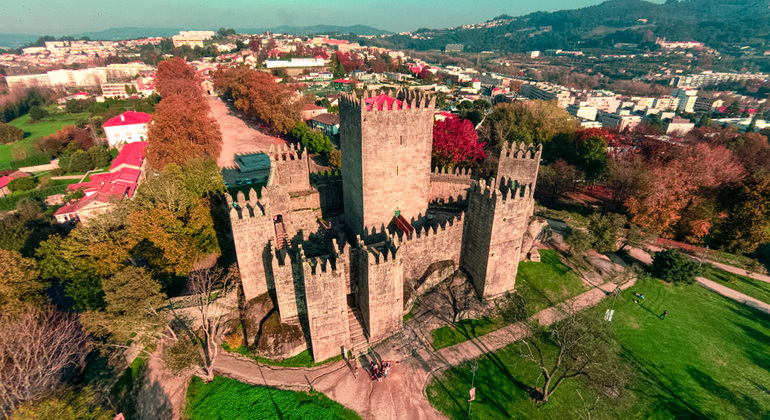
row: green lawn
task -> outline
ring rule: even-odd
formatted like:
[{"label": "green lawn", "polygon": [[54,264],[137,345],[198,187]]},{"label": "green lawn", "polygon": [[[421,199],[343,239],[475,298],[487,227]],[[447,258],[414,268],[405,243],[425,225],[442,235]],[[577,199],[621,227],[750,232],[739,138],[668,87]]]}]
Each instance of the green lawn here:
[{"label": "green lawn", "polygon": [[274,360],[261,357],[252,354],[246,346],[242,346],[232,349],[225,342],[221,345],[226,351],[242,355],[253,359],[260,363],[268,365],[286,367],[313,367],[336,362],[342,359],[342,354],[320,362],[314,362],[310,352],[306,350],[292,357],[282,360]]},{"label": "green lawn", "polygon": [[[617,338],[622,347],[621,356],[635,373],[626,389],[618,398],[603,398],[592,415],[593,419],[658,418],[663,419],[684,418],[763,419],[770,418],[770,373],[770,316],[722,297],[699,286],[674,286],[655,280],[639,280],[635,287],[622,293],[616,303],[613,324]],[[477,401],[473,406],[474,419],[510,418],[545,419],[580,418],[584,405],[578,395],[579,389],[587,402],[593,394],[578,380],[564,383],[546,405],[539,407],[530,401],[526,392],[538,378],[537,368],[519,356],[515,344],[480,359],[476,380]],[[440,375],[429,384],[427,394],[432,404],[450,418],[467,418],[467,400],[470,378],[470,364],[466,363]],[[601,317],[612,301],[606,299],[598,307],[590,309],[597,317]],[[641,305],[633,302],[633,292],[643,293],[646,298]],[[670,313],[665,320],[658,318],[665,309]]]},{"label": "green lawn", "polygon": [[[579,294],[586,290],[578,276],[568,267],[562,263],[557,252],[552,250],[539,250],[541,257],[541,262],[520,262],[518,269],[516,290],[524,299],[531,314],[533,314]],[[446,326],[431,331],[434,349],[441,349],[496,330],[506,325],[499,317],[461,320],[453,326]]]},{"label": "green lawn", "polygon": [[708,279],[747,295],[755,298],[770,304],[770,283],[765,282],[751,278],[734,274],[718,268],[704,265],[701,269],[702,271],[701,275]]},{"label": "green lawn", "polygon": [[222,377],[215,377],[211,383],[204,384],[200,378],[194,377],[188,388],[184,418],[193,420],[234,419],[246,420],[279,419],[317,420],[326,419],[361,419],[357,414],[317,392],[297,392],[258,386],[253,386]]},{"label": "green lawn", "polygon": [[36,139],[52,134],[67,125],[75,125],[81,120],[88,117],[89,113],[67,114],[52,114],[38,122],[32,123],[28,114],[11,121],[9,125],[22,129],[25,132],[24,139],[14,143],[0,145],[0,170],[11,168],[13,162],[12,155],[12,150],[17,147],[23,147],[27,149],[28,161],[32,161],[36,158],[44,158],[44,155],[34,149],[33,144]]}]

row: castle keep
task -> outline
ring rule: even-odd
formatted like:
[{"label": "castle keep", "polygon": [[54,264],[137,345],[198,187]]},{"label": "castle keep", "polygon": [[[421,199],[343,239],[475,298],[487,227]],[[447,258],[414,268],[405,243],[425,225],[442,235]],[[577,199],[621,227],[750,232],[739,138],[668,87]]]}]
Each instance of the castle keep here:
[{"label": "castle keep", "polygon": [[270,292],[283,323],[300,323],[315,361],[337,356],[343,348],[363,352],[370,343],[381,341],[401,329],[408,289],[422,285],[435,263],[451,264],[467,274],[481,299],[494,298],[514,289],[518,263],[530,250],[532,239],[528,229],[534,206],[533,194],[542,148],[517,144],[503,147],[495,177],[487,179],[463,170],[430,169],[435,98],[421,93],[402,93],[391,96],[385,93],[360,97],[345,94],[340,102],[340,126],[342,161],[341,175],[309,173],[308,154],[295,147],[268,150],[271,173],[263,189],[227,198],[245,300]]}]

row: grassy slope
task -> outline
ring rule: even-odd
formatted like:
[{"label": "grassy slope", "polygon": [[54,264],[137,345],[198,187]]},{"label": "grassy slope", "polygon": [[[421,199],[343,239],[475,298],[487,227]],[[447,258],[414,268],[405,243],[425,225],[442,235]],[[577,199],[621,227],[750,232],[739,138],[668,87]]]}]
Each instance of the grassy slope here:
[{"label": "grassy slope", "polygon": [[[616,312],[613,324],[619,341],[623,347],[621,355],[637,374],[619,399],[603,399],[591,418],[726,418],[762,419],[770,417],[770,398],[766,398],[770,383],[770,317],[697,286],[671,286],[655,280],[639,281],[636,287],[622,293],[615,306]],[[539,374],[533,365],[520,358],[514,345],[481,359],[476,380],[478,402],[473,405],[474,418],[577,418],[584,405],[576,393],[579,389],[587,401],[592,394],[578,380],[565,383],[545,406],[539,407],[530,402],[526,394],[527,387],[535,384]],[[465,418],[467,414],[467,395],[470,379],[470,364],[466,363],[441,375],[428,386],[428,395],[433,405],[451,418]],[[606,299],[599,307],[590,310],[600,317],[611,303]],[[643,305],[633,303],[633,291],[644,293],[646,298]],[[665,310],[669,311],[668,319],[663,320],[658,317]]]},{"label": "grassy slope", "polygon": [[737,291],[765,302],[770,303],[770,283],[730,273],[718,268],[703,266],[701,275],[724,286],[728,287]]},{"label": "grassy slope", "polygon": [[82,119],[88,117],[88,113],[81,113],[77,114],[52,114],[39,122],[30,125],[30,115],[25,115],[10,122],[9,125],[22,129],[25,133],[25,137],[20,141],[10,144],[0,145],[0,169],[9,169],[12,161],[12,149],[21,146],[27,149],[29,157],[39,154],[33,147],[34,141],[39,138],[49,135],[68,125],[73,125]]},{"label": "grassy slope", "polygon": [[[540,250],[541,262],[523,262],[519,264],[516,287],[517,293],[521,294],[527,303],[530,311],[534,313],[579,294],[586,290],[578,276],[568,267],[561,262],[558,253],[552,250]],[[446,326],[432,331],[434,349],[441,349],[493,331],[506,325],[501,319],[494,319],[484,318],[477,320],[461,320],[454,327]]]},{"label": "grassy slope", "polygon": [[221,377],[215,377],[211,383],[205,384],[197,377],[192,380],[188,389],[185,417],[194,420],[223,419],[300,419],[304,420],[323,419],[360,419],[356,413],[329,399],[322,394],[315,392],[310,393],[289,391],[248,385],[237,381]]}]

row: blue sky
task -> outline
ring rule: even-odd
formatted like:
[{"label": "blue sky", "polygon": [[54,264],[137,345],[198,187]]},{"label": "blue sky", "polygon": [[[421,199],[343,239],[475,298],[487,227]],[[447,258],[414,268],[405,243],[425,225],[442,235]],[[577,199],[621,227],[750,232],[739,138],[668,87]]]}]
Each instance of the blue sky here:
[{"label": "blue sky", "polygon": [[577,8],[597,4],[602,0],[445,0],[441,1],[385,0],[168,0],[2,0],[0,4],[0,33],[47,34],[56,36],[128,26],[165,27],[183,27],[191,29],[213,29],[221,27],[248,28],[287,25],[301,26],[320,24],[350,25],[363,24],[395,32],[412,30],[421,27],[440,28],[484,21],[501,14],[520,15],[539,10],[548,11]]}]

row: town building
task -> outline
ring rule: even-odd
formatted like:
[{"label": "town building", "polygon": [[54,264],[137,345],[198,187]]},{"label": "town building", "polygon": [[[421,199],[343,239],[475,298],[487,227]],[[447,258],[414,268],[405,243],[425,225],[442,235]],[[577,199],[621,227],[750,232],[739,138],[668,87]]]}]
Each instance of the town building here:
[{"label": "town building", "polygon": [[667,122],[665,135],[667,135],[675,133],[680,134],[686,134],[694,128],[695,124],[687,119],[675,117]]},{"label": "town building", "polygon": [[307,123],[311,128],[320,130],[324,135],[330,138],[334,138],[338,136],[340,125],[340,118],[338,114],[328,113],[322,113],[308,120]]},{"label": "town building", "polygon": [[[401,330],[404,315],[412,307],[408,295],[416,296],[415,282],[438,276],[438,266],[466,272],[480,299],[492,299],[514,290],[518,262],[531,252],[534,236],[530,222],[534,207],[533,195],[542,148],[528,145],[503,145],[495,177],[431,168],[432,135],[436,98],[426,93],[373,94],[367,91],[365,97],[344,93],[340,101],[341,174],[309,174],[308,154],[293,146],[269,150],[269,178],[259,195],[256,190],[227,197],[230,207],[230,218],[244,296],[247,301],[267,293],[272,297],[282,324],[295,325],[307,338],[306,343],[316,361],[326,360],[348,350],[359,352]],[[310,240],[322,226],[330,235],[320,245]]]},{"label": "town building", "polygon": [[102,129],[104,130],[109,147],[120,149],[126,144],[146,141],[147,137],[148,126],[151,120],[151,115],[141,112],[127,111],[119,115],[108,120],[102,125]]},{"label": "town building", "polygon": [[115,206],[117,201],[132,197],[138,185],[144,178],[145,163],[144,152],[147,142],[136,142],[125,145],[111,164],[108,172],[90,175],[90,180],[86,182],[68,185],[68,190],[73,191],[83,190],[84,196],[80,200],[66,204],[53,213],[58,223],[79,222],[86,223],[95,216],[111,211]]},{"label": "town building", "polygon": [[685,113],[693,113],[695,110],[695,103],[696,105],[698,91],[694,89],[672,89],[672,96],[678,99],[677,111]]},{"label": "town building", "polygon": [[208,40],[214,37],[215,33],[212,31],[180,31],[178,35],[172,36],[172,39],[174,47],[188,46],[192,48],[197,47],[203,48],[204,44],[204,41]]}]

